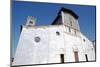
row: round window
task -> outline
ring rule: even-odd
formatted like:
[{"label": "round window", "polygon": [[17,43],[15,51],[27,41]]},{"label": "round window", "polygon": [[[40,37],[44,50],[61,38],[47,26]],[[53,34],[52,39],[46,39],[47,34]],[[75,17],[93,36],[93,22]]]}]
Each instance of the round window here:
[{"label": "round window", "polygon": [[35,42],[40,42],[40,37],[35,37]]}]

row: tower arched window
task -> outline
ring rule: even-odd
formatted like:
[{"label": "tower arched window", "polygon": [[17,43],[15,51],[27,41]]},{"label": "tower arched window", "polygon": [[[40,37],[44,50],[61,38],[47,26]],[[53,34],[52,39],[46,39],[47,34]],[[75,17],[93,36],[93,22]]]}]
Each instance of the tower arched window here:
[{"label": "tower arched window", "polygon": [[72,21],[71,19],[70,24],[72,27]]},{"label": "tower arched window", "polygon": [[31,21],[28,23],[33,24],[33,22]]}]

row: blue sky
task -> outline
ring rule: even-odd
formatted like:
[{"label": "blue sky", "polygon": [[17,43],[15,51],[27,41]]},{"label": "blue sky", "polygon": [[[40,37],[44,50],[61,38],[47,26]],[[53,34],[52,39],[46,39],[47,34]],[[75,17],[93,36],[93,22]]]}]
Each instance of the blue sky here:
[{"label": "blue sky", "polygon": [[56,17],[58,13],[61,8],[61,7],[65,7],[66,8],[74,11],[79,17],[79,23],[81,32],[90,40],[92,41],[95,40],[95,24],[96,22],[95,15],[96,9],[95,11],[95,6],[85,6],[66,4],[56,4],[44,3],[30,2],[14,1],[13,0],[12,7],[12,13],[11,11],[12,16],[11,14],[12,20],[12,33],[11,31],[12,35],[12,56],[14,56],[18,42],[18,41],[20,34],[20,26],[25,24],[27,19],[27,16],[32,16],[36,18],[36,25],[49,25],[53,22]]}]

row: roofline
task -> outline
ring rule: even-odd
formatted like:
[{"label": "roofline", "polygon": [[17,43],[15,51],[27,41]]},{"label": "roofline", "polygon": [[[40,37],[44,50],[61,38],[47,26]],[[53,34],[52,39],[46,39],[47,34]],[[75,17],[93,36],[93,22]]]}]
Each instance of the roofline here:
[{"label": "roofline", "polygon": [[69,13],[77,19],[78,19],[79,16],[74,12],[72,10],[64,8],[63,6],[58,13],[59,14],[61,14],[61,11],[64,11]]},{"label": "roofline", "polygon": [[77,19],[78,19],[78,15],[77,15],[71,10],[67,9],[63,7],[59,10],[58,14],[54,20],[51,24],[52,26],[54,24],[56,20],[60,17],[61,11],[64,11],[69,13]]},{"label": "roofline", "polygon": [[56,18],[54,20],[51,25],[54,25],[55,21],[57,21],[60,16],[59,13]]}]

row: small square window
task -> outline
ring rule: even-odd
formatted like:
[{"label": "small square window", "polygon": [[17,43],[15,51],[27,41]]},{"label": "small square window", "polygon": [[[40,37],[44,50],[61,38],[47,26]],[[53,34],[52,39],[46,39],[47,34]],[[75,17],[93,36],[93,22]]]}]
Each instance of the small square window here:
[{"label": "small square window", "polygon": [[61,34],[57,31],[56,34],[59,35]]}]

